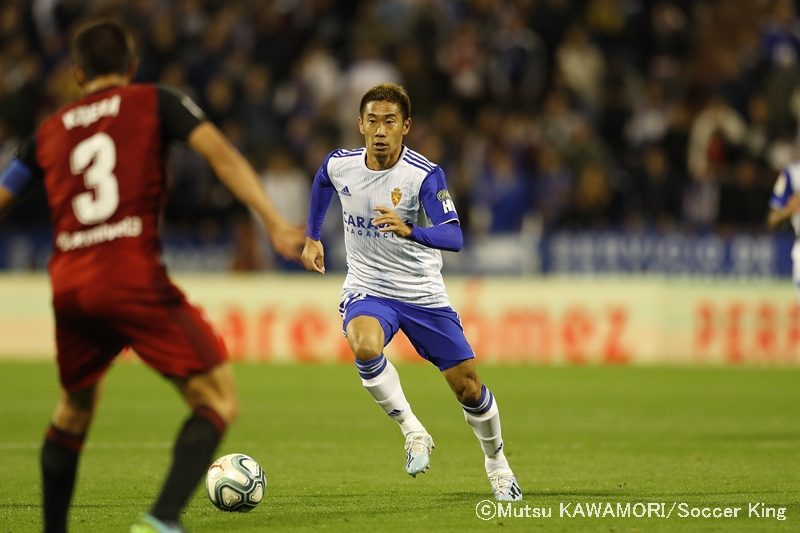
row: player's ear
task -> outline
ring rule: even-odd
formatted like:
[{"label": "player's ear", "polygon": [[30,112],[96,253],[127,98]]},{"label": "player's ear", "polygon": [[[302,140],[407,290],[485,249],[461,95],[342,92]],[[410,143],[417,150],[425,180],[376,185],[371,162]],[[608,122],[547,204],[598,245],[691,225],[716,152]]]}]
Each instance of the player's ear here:
[{"label": "player's ear", "polygon": [[71,68],[74,78],[79,86],[83,87],[86,81],[85,72],[78,66],[73,64]]},{"label": "player's ear", "polygon": [[135,57],[131,59],[131,60],[127,77],[128,77],[128,81],[132,81],[135,77],[137,70],[138,70],[139,62],[138,58]]},{"label": "player's ear", "polygon": [[407,135],[410,130],[412,120],[409,116],[403,123],[403,135]]},{"label": "player's ear", "polygon": [[363,135],[365,134],[364,130],[362,117],[359,115],[357,118],[358,125],[360,133]]}]

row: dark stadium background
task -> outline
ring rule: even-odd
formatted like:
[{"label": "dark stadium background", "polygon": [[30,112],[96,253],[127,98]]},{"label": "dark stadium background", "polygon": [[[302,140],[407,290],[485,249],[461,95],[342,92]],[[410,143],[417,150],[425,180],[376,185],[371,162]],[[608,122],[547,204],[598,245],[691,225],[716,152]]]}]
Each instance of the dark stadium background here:
[{"label": "dark stadium background", "polygon": [[[588,0],[356,1],[237,1],[203,0],[153,1],[5,0],[0,8],[0,167],[44,116],[78,94],[69,69],[67,42],[76,25],[91,15],[108,15],[124,21],[135,33],[141,59],[137,81],[173,84],[192,96],[258,168],[266,185],[290,218],[303,222],[309,186],[324,154],[335,148],[359,146],[355,120],[358,98],[373,83],[392,79],[405,85],[412,98],[414,123],[407,143],[443,166],[466,232],[467,248],[460,256],[447,255],[448,272],[493,272],[511,274],[579,272],[655,272],[747,276],[789,275],[791,233],[766,234],[765,221],[771,187],[780,168],[800,155],[797,142],[800,111],[800,31],[793,1]],[[168,263],[177,270],[268,270],[296,268],[275,260],[249,218],[194,155],[179,147],[172,154],[171,196],[165,215]],[[13,270],[42,269],[48,254],[47,210],[41,190],[33,192],[0,228],[0,266]],[[331,266],[343,268],[339,219],[330,214],[325,234]]]},{"label": "dark stadium background", "polygon": [[[189,149],[176,145],[170,155],[170,198],[164,213],[165,257],[178,285],[205,310],[231,352],[243,412],[218,451],[247,453],[261,462],[269,478],[265,502],[249,514],[219,513],[198,489],[182,518],[190,531],[468,531],[503,526],[503,531],[797,531],[800,514],[798,371],[800,364],[800,308],[790,279],[792,231],[766,232],[769,193],[781,167],[800,158],[800,2],[775,0],[0,0],[0,169],[44,116],[80,94],[69,68],[70,33],[89,16],[113,16],[134,31],[141,58],[137,81],[171,84],[191,95],[252,162],[286,217],[303,224],[312,177],[328,151],[360,145],[355,122],[359,98],[369,86],[389,80],[403,83],[412,97],[413,126],[406,143],[443,167],[465,231],[465,250],[443,254],[448,292],[476,354],[480,374],[501,404],[506,451],[529,504],[558,510],[562,502],[685,503],[702,508],[763,504],[786,511],[786,517],[693,518],[479,519],[475,504],[491,496],[480,453],[459,407],[436,369],[424,363],[402,333],[385,350],[399,370],[407,397],[437,442],[430,473],[413,480],[404,473],[401,436],[361,388],[336,310],[345,266],[339,206],[331,205],[323,233],[328,273],[323,277],[276,260],[252,219]],[[39,457],[43,433],[58,393],[50,286],[45,271],[50,245],[47,207],[41,189],[32,191],[0,225],[0,470],[0,531],[41,532]],[[111,369],[81,465],[70,523],[71,531],[126,531],[156,495],[184,409],[171,387],[127,352]]]}]

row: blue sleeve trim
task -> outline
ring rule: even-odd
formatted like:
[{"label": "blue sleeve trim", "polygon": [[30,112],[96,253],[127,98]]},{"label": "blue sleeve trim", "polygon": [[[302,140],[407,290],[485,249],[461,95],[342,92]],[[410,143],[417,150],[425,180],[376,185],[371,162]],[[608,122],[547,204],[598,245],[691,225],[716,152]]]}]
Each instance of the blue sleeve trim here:
[{"label": "blue sleeve trim", "polygon": [[776,194],[775,190],[778,186],[777,183],[771,195],[769,203],[770,207],[774,209],[780,209],[786,206],[789,200],[794,193],[791,176],[788,166],[782,172],[778,179],[779,180],[783,180],[784,184],[783,189],[780,195]]},{"label": "blue sleeve trim", "polygon": [[326,213],[335,190],[327,170],[329,160],[333,152],[326,157],[315,177],[312,187],[308,220],[307,224],[306,235],[315,240],[320,240],[322,226]]},{"label": "blue sleeve trim", "polygon": [[419,199],[426,213],[432,224],[437,226],[454,220],[458,222],[458,215],[453,202],[449,194],[444,173],[441,168],[437,166],[425,177],[420,186]]},{"label": "blue sleeve trim", "polygon": [[18,159],[14,159],[0,177],[0,185],[15,196],[17,196],[31,184],[34,178],[33,172],[23,163]]},{"label": "blue sleeve trim", "polygon": [[463,247],[463,233],[460,226],[455,219],[449,223],[428,227],[413,226],[408,239],[428,247],[438,249],[457,252]]},{"label": "blue sleeve trim", "polygon": [[422,165],[422,164],[418,163],[406,156],[407,157],[403,157],[403,160],[408,163],[408,164],[417,168],[425,172],[431,172],[431,169]]}]

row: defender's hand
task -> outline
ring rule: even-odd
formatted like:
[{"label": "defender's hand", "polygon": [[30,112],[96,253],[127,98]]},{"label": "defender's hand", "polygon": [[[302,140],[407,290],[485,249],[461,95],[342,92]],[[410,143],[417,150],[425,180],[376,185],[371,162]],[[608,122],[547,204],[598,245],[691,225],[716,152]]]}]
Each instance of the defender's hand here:
[{"label": "defender's hand", "polygon": [[306,237],[305,244],[302,254],[302,262],[305,268],[310,271],[315,271],[321,274],[325,274],[324,257],[324,248],[321,241],[316,240]]},{"label": "defender's hand", "polygon": [[282,257],[287,260],[300,260],[300,256],[305,238],[305,226],[294,226],[284,223],[270,228],[268,234],[272,248]]},{"label": "defender's hand", "polygon": [[378,206],[373,209],[381,213],[381,214],[372,220],[372,224],[380,229],[378,231],[385,232],[391,232],[396,234],[398,236],[404,238],[411,234],[411,227],[403,221],[395,211],[383,206]]}]

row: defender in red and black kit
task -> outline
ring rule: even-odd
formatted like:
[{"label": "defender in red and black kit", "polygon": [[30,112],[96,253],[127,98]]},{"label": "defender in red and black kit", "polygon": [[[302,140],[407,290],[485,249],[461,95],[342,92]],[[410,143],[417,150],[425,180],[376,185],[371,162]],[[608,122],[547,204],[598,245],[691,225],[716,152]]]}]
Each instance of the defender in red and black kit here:
[{"label": "defender in red and black kit", "polygon": [[42,449],[44,531],[66,531],[67,513],[72,494],[80,451],[97,404],[97,386],[112,361],[126,347],[131,347],[143,361],[177,384],[193,412],[177,437],[172,464],[160,496],[135,531],[180,531],[179,514],[206,468],[227,425],[236,417],[237,407],[232,374],[222,342],[199,311],[169,279],[161,258],[158,222],[165,191],[165,152],[170,142],[183,141],[203,155],[229,190],[261,217],[276,251],[286,258],[297,258],[304,239],[303,232],[283,220],[263,193],[252,168],[190,99],[169,88],[129,83],[136,69],[130,36],[115,22],[101,21],[82,26],[73,40],[74,73],[87,95],[46,119],[0,178],[0,209],[5,209],[21,191],[39,179],[44,181],[54,231],[53,254],[49,267],[52,282],[59,370],[62,394]]}]

